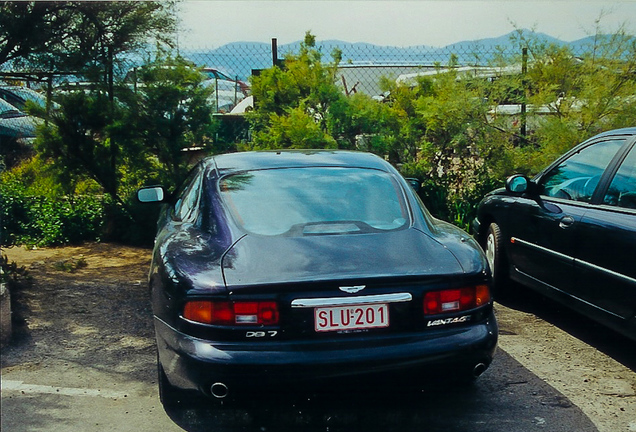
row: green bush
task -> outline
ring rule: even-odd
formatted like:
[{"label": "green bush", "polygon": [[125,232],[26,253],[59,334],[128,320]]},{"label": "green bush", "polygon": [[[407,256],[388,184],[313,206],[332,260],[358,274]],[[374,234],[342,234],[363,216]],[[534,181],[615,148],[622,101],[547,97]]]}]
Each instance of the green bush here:
[{"label": "green bush", "polygon": [[109,201],[105,203],[104,211],[105,211],[104,224],[102,232],[101,240],[140,246],[152,246],[157,227],[157,222],[161,208],[161,204],[140,204],[132,194],[125,199],[125,205],[116,204]]},{"label": "green bush", "polygon": [[19,266],[14,262],[9,262],[7,255],[0,255],[0,283],[6,283],[11,287],[15,287],[21,281],[29,280],[30,276],[27,270],[24,266]]},{"label": "green bush", "polygon": [[104,207],[101,197],[91,195],[75,196],[47,196],[34,193],[17,177],[9,174],[4,175],[0,181],[0,218],[1,222],[0,243],[5,246],[19,244],[42,246],[56,245],[98,240],[102,232],[102,225],[104,218]]}]

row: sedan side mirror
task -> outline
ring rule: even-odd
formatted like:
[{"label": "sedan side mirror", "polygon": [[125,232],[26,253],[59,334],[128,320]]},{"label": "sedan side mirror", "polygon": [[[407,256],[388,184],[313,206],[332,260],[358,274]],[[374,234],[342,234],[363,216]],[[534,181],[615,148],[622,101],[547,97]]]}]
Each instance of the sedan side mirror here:
[{"label": "sedan side mirror", "polygon": [[521,194],[527,192],[529,188],[529,180],[523,175],[519,174],[515,174],[507,179],[505,185],[507,191],[511,193],[517,194]]},{"label": "sedan side mirror", "polygon": [[151,187],[146,187],[142,188],[137,191],[137,198],[139,202],[144,203],[163,202],[167,195],[165,189],[161,186],[153,186]]}]

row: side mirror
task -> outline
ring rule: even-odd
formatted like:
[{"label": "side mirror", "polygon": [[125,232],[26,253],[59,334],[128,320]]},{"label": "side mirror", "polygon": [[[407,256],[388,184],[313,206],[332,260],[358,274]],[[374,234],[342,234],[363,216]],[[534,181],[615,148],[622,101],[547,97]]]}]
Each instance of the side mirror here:
[{"label": "side mirror", "polygon": [[507,179],[505,185],[507,191],[511,193],[520,194],[527,192],[529,187],[529,180],[523,175],[519,174],[515,174]]},{"label": "side mirror", "polygon": [[415,192],[419,192],[419,191],[421,187],[421,182],[419,179],[415,178],[406,178],[407,181]]},{"label": "side mirror", "polygon": [[165,189],[161,186],[153,186],[151,187],[146,187],[142,188],[137,191],[137,198],[139,202],[144,203],[163,202],[167,195]]}]

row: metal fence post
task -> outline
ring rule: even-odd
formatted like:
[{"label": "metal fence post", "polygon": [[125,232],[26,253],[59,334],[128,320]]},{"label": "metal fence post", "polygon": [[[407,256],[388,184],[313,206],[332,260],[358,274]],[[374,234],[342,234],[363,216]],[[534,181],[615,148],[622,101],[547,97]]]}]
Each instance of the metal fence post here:
[{"label": "metal fence post", "polygon": [[52,102],[53,88],[53,74],[49,73],[47,78],[46,97],[46,111],[45,124],[48,125],[50,111],[51,111]]},{"label": "metal fence post", "polygon": [[278,62],[277,38],[272,38],[272,65],[273,67],[277,66]]},{"label": "metal fence post", "polygon": [[523,87],[524,95],[521,106],[521,127],[520,134],[525,142],[527,139],[527,103],[528,91],[527,78],[528,56],[528,48],[524,47],[522,50],[522,83]]}]

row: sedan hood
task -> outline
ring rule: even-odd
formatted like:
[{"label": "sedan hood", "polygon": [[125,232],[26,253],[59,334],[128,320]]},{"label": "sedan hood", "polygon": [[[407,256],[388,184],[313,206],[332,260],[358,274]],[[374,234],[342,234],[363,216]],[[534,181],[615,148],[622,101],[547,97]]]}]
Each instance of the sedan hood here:
[{"label": "sedan hood", "polygon": [[238,241],[225,256],[222,266],[226,283],[230,290],[261,284],[274,284],[330,280],[347,280],[388,277],[459,274],[463,273],[461,265],[449,250],[415,228],[390,232],[369,234],[308,236],[300,237],[272,237],[247,235]]}]

